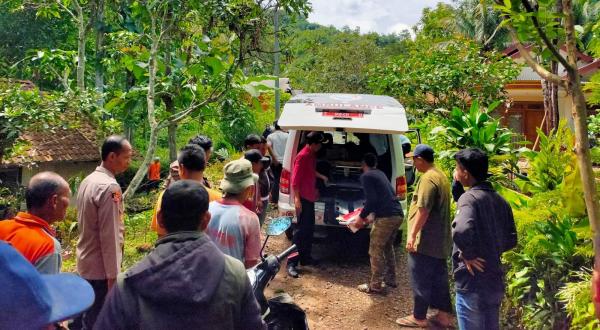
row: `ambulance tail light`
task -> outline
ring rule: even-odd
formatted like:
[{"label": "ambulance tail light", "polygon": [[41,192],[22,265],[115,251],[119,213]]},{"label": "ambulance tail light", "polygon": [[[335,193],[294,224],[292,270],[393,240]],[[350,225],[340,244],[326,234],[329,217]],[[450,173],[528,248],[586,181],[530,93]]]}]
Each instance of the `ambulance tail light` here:
[{"label": "ambulance tail light", "polygon": [[290,171],[284,168],[282,171],[280,179],[280,192],[284,194],[290,194],[290,185],[291,175]]},{"label": "ambulance tail light", "polygon": [[396,186],[395,184],[396,190],[396,196],[401,200],[405,200],[407,196],[407,183],[406,178],[405,176],[401,176],[397,178],[396,179]]}]

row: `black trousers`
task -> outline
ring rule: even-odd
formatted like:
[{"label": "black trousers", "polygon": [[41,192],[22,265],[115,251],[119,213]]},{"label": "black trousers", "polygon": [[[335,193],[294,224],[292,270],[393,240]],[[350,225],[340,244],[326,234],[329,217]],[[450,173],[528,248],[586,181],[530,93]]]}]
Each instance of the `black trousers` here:
[{"label": "black trousers", "polygon": [[312,258],[312,246],[315,223],[315,218],[314,203],[304,199],[301,199],[302,211],[297,217],[298,221],[295,228],[292,241],[298,248],[298,255],[288,258],[288,265],[297,266],[298,262],[302,263]]},{"label": "black trousers", "polygon": [[85,280],[92,286],[95,296],[94,302],[90,308],[84,313],[73,320],[69,327],[71,329],[81,329],[85,330],[92,329],[101,310],[108,292],[108,284],[107,280]]},{"label": "black trousers", "polygon": [[271,199],[274,204],[278,203],[279,195],[279,188],[280,180],[282,169],[282,165],[281,163],[277,165],[271,164],[271,170],[273,174],[273,182],[271,192]]},{"label": "black trousers", "polygon": [[422,320],[426,319],[426,315],[429,307],[443,311],[443,312],[452,313],[452,308],[449,290],[448,271],[446,260],[432,257],[418,253],[409,253],[408,258],[408,265],[412,290],[413,290],[414,302],[413,316],[417,319]]}]

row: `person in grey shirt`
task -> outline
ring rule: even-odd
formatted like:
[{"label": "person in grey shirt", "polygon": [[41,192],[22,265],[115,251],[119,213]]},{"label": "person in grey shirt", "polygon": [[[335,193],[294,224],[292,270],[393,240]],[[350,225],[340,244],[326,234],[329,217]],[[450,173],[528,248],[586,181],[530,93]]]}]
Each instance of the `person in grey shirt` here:
[{"label": "person in grey shirt", "polygon": [[274,122],[275,131],[267,136],[267,142],[270,147],[271,154],[272,158],[271,169],[274,177],[274,181],[272,186],[271,195],[272,202],[276,204],[278,203],[279,191],[279,185],[282,168],[283,158],[284,160],[286,146],[288,137],[288,133],[283,131],[279,125],[277,121]]}]

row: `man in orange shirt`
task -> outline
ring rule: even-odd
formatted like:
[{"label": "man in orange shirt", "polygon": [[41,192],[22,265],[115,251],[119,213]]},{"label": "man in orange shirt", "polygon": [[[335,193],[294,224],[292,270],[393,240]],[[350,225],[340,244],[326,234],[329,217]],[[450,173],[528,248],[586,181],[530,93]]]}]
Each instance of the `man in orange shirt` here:
[{"label": "man in orange shirt", "polygon": [[[206,154],[200,146],[196,144],[188,144],[181,149],[178,156],[178,170],[180,179],[197,181],[203,184],[204,182],[204,177],[203,173],[206,166]],[[159,237],[166,236],[167,232],[158,222],[158,214],[161,209],[162,198],[164,191],[162,191],[158,196],[151,223],[151,228],[156,231]],[[209,188],[203,185],[206,190],[207,190],[210,202],[221,199],[222,196],[220,192]]]},{"label": "man in orange shirt", "polygon": [[159,157],[155,157],[152,163],[150,164],[148,172],[148,180],[149,178],[148,188],[149,190],[153,190],[158,188],[160,183],[160,172],[161,166]]},{"label": "man in orange shirt", "polygon": [[61,245],[55,237],[55,232],[50,224],[64,219],[71,195],[71,191],[67,182],[58,174],[51,172],[42,172],[32,177],[26,191],[26,198],[27,212],[19,212],[12,220],[0,221],[0,240],[7,241],[17,250],[43,274],[56,274],[60,272],[61,264]]}]

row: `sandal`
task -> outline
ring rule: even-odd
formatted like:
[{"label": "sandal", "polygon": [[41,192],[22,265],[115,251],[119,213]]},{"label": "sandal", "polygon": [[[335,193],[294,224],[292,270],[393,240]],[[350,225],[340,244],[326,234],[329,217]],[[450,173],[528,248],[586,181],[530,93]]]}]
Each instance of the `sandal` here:
[{"label": "sandal", "polygon": [[403,327],[414,328],[427,328],[428,326],[426,320],[424,325],[417,322],[412,315],[411,315],[400,318],[399,318],[394,322],[397,324]]},{"label": "sandal", "polygon": [[376,288],[367,284],[362,284],[357,287],[358,291],[363,292],[369,294],[385,294],[385,292],[383,288]]}]

